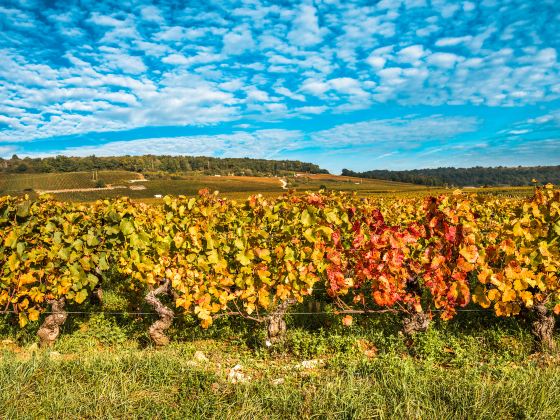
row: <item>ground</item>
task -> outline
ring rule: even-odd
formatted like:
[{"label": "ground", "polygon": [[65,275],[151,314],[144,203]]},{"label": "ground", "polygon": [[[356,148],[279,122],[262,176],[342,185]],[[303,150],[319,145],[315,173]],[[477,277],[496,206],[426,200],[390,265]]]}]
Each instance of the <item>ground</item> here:
[{"label": "ground", "polygon": [[290,419],[313,418],[338,419],[403,418],[444,419],[479,418],[496,419],[524,418],[547,419],[560,417],[560,370],[557,356],[535,352],[532,339],[524,326],[509,320],[467,316],[448,323],[438,321],[427,333],[417,336],[411,343],[398,333],[398,321],[383,315],[361,318],[349,329],[334,321],[326,328],[311,320],[290,318],[288,336],[283,347],[271,350],[258,344],[260,329],[245,320],[225,320],[205,332],[189,321],[178,318],[171,332],[172,342],[168,347],[156,349],[147,342],[144,329],[150,319],[137,320],[133,327],[130,319],[96,315],[73,315],[65,327],[62,336],[52,349],[36,349],[32,330],[15,333],[5,324],[2,328],[3,337],[0,364],[0,414],[2,418],[103,418]]}]

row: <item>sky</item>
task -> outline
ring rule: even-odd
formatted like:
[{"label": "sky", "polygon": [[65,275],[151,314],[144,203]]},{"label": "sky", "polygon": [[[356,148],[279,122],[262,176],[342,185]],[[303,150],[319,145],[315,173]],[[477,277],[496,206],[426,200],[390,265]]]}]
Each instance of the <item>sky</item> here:
[{"label": "sky", "polygon": [[329,0],[268,2],[259,0],[237,1],[70,1],[0,0],[0,157],[22,156],[99,156],[157,154],[293,159],[314,162],[336,174],[344,168],[355,170],[485,166],[560,165],[560,2],[556,0],[392,0],[370,1]]}]

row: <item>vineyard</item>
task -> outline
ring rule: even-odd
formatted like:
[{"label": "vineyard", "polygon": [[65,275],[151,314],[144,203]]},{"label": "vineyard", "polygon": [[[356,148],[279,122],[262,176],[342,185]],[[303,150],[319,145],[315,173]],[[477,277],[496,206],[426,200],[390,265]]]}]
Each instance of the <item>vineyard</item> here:
[{"label": "vineyard", "polygon": [[297,305],[314,302],[331,307],[344,326],[351,326],[355,316],[386,312],[401,322],[403,335],[412,339],[426,330],[435,318],[451,323],[459,310],[475,310],[518,319],[530,319],[533,336],[544,349],[552,350],[555,316],[560,310],[560,192],[549,185],[537,188],[530,199],[482,196],[460,192],[436,197],[389,198],[385,197],[362,198],[344,193],[313,193],[266,198],[256,194],[239,203],[202,189],[197,197],[165,197],[161,205],[138,204],[125,198],[99,201],[89,205],[61,203],[48,196],[37,199],[0,197],[0,304],[4,313],[15,316],[21,328],[42,321],[38,333],[42,346],[53,345],[69,313],[87,304],[102,305],[104,284],[117,282],[126,291],[132,308],[145,301],[160,317],[149,327],[149,336],[158,347],[170,343],[166,332],[177,316],[190,315],[204,328],[211,328],[217,319],[236,316],[264,327],[268,348],[283,342],[286,332],[285,316]]}]

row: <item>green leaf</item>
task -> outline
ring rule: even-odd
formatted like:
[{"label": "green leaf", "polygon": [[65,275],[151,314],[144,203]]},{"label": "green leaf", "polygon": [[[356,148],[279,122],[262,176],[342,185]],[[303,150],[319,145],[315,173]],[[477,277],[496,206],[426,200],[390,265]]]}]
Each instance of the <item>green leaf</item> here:
[{"label": "green leaf", "polygon": [[131,221],[124,219],[120,222],[120,229],[122,233],[126,236],[128,236],[132,234],[135,230],[133,225]]},{"label": "green leaf", "polygon": [[76,303],[80,304],[84,302],[88,295],[87,291],[86,289],[82,289],[78,292],[77,292],[74,299]]},{"label": "green leaf", "polygon": [[59,258],[65,261],[66,261],[69,259],[71,252],[71,248],[61,248],[57,254]]},{"label": "green leaf", "polygon": [[244,266],[250,265],[251,261],[250,255],[249,257],[246,252],[240,252],[236,254],[236,260],[242,264]]},{"label": "green leaf", "polygon": [[338,216],[334,211],[333,211],[326,213],[326,216],[327,222],[337,224],[337,225],[341,223],[341,221]]},{"label": "green leaf", "polygon": [[103,271],[104,271],[109,269],[109,266],[107,262],[106,255],[102,254],[99,259],[99,261],[98,268]]},{"label": "green leaf", "polygon": [[29,207],[30,207],[29,203],[25,203],[18,206],[17,213],[16,213],[18,217],[22,217],[23,218],[28,216],[29,214]]},{"label": "green leaf", "polygon": [[53,238],[53,243],[56,244],[61,244],[62,242],[62,232],[58,231],[54,233]]},{"label": "green leaf", "polygon": [[24,251],[25,251],[25,243],[21,242],[18,242],[17,245],[17,253],[20,257],[22,256]]},{"label": "green leaf", "polygon": [[6,237],[4,241],[4,245],[9,248],[14,248],[17,243],[18,238],[17,234],[13,231],[11,231]]},{"label": "green leaf", "polygon": [[96,236],[91,234],[88,234],[86,237],[86,242],[89,247],[92,247],[97,245],[100,243]]},{"label": "green leaf", "polygon": [[97,284],[99,280],[98,279],[96,276],[90,273],[90,274],[87,275],[88,281],[89,284],[91,288],[95,287]]},{"label": "green leaf", "polygon": [[216,249],[213,249],[213,250],[207,253],[207,255],[209,263],[213,264],[217,264],[219,260],[219,255]]},{"label": "green leaf", "polygon": [[302,212],[301,217],[300,219],[302,224],[307,227],[308,225],[309,227],[312,223],[312,218],[307,209]]}]

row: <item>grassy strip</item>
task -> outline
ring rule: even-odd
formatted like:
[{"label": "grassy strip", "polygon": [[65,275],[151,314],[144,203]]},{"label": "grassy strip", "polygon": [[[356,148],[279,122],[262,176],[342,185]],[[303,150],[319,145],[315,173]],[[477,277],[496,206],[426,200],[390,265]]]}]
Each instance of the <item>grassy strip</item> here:
[{"label": "grassy strip", "polygon": [[[373,358],[360,357],[354,354],[336,354],[326,358],[325,366],[311,369],[297,369],[297,359],[285,356],[257,355],[240,347],[236,353],[218,343],[204,342],[177,344],[161,350],[131,348],[123,345],[106,349],[94,349],[72,354],[4,350],[0,362],[0,417],[5,418],[193,418],[208,419],[257,418],[261,419],[338,418],[432,418],[436,419],[481,418],[560,418],[560,368],[553,364],[543,366],[535,360],[521,365],[506,363],[494,366],[486,364],[456,368],[444,367],[431,361],[387,353]],[[238,363],[243,364],[246,375],[252,377],[246,383],[232,384],[226,381],[228,369]],[[209,362],[197,363],[191,360],[197,348],[208,350]]]},{"label": "grassy strip", "polygon": [[[478,313],[463,313],[450,323],[436,321],[428,331],[409,343],[398,332],[401,324],[391,316],[357,317],[351,328],[345,328],[334,318],[290,317],[288,335],[284,347],[272,352],[262,346],[264,330],[240,319],[221,320],[209,330],[201,330],[189,320],[178,318],[170,331],[172,345],[157,350],[147,345],[146,330],[152,319],[134,321],[125,317],[96,315],[72,316],[64,327],[62,335],[52,350],[36,350],[33,343],[36,339],[32,328],[20,330],[13,319],[6,317],[0,325],[0,333],[4,339],[0,344],[0,418],[117,418],[284,419],[318,418],[368,419],[373,418],[472,419],[541,419],[560,418],[560,367],[558,355],[534,354],[533,340],[525,324]],[[233,384],[227,380],[228,371],[239,363],[248,382]],[[309,368],[300,366],[303,360],[316,360],[317,366]],[[202,351],[208,361],[194,358],[195,351]]]}]

